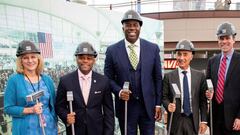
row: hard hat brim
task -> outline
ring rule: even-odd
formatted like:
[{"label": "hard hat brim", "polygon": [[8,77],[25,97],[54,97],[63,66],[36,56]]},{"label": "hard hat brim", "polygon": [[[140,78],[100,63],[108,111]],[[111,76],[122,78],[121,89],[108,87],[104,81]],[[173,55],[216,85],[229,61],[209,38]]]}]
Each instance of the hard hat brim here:
[{"label": "hard hat brim", "polygon": [[125,19],[120,22],[123,24],[125,22],[132,20],[139,22],[140,26],[142,26],[143,22],[139,20],[135,19]]},{"label": "hard hat brim", "polygon": [[96,59],[97,55],[98,54],[94,54],[84,53],[76,53],[75,56],[84,55],[90,55],[95,57]]},{"label": "hard hat brim", "polygon": [[19,57],[19,56],[31,53],[33,53],[42,54],[40,52],[36,51],[32,52],[34,51],[25,51],[24,53],[16,54],[17,57]]},{"label": "hard hat brim", "polygon": [[234,33],[236,34],[229,34],[226,33],[222,34],[218,34],[217,37],[228,36],[232,36],[230,35],[235,36],[238,34]]},{"label": "hard hat brim", "polygon": [[193,53],[194,54],[195,54],[195,50],[182,49],[175,49],[175,52],[180,51],[188,51]]}]

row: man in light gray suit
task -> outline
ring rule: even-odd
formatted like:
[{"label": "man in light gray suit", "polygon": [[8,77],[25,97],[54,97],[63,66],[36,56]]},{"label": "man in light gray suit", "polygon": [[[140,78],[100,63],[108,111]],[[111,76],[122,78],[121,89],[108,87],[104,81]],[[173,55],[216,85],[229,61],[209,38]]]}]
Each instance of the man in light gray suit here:
[{"label": "man in light gray suit", "polygon": [[[205,92],[207,87],[204,74],[201,72],[191,68],[190,63],[193,58],[193,55],[195,51],[194,47],[191,41],[187,40],[180,40],[176,46],[176,57],[179,67],[171,72],[166,74],[163,81],[163,104],[168,113],[168,126],[169,128],[170,115],[173,115],[171,131],[167,131],[172,135],[197,135],[199,131],[201,134],[206,131],[207,127],[207,100],[205,96]],[[176,103],[173,103],[174,94],[174,90],[172,86],[173,82],[177,85],[180,90],[181,95],[180,98],[176,99]],[[201,122],[199,122],[199,111],[201,118]]]}]

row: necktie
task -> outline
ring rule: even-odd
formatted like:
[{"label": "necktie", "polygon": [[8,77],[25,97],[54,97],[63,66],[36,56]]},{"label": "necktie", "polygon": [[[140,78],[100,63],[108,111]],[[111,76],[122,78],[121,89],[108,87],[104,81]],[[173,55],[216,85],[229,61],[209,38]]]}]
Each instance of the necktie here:
[{"label": "necktie", "polygon": [[187,117],[188,116],[191,114],[190,105],[189,89],[188,83],[188,79],[186,73],[187,75],[187,71],[182,71],[183,75],[184,73],[183,82],[183,89],[184,93],[183,100],[183,107],[184,113]]},{"label": "necktie", "polygon": [[227,58],[228,57],[224,56],[220,64],[218,76],[217,90],[216,93],[216,100],[219,104],[223,101],[224,87],[225,78],[226,68],[226,62]]},{"label": "necktie", "polygon": [[133,68],[136,70],[138,63],[138,58],[136,53],[134,49],[134,46],[136,45],[132,44],[128,46],[130,50],[129,56],[130,60],[130,62]]},{"label": "necktie", "polygon": [[90,91],[88,87],[88,78],[86,77],[82,77],[82,82],[83,80],[82,84],[82,88],[83,98],[84,98],[85,104],[87,104],[89,95],[89,91]]}]

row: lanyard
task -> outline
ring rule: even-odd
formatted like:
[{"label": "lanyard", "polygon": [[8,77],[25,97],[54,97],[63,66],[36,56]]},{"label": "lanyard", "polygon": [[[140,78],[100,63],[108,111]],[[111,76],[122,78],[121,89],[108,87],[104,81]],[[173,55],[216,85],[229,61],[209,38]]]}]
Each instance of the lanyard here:
[{"label": "lanyard", "polygon": [[[27,75],[25,73],[25,75],[30,83],[34,91],[35,93],[36,91],[34,87],[33,84]],[[40,88],[39,79],[39,75],[38,77],[38,92]]]}]

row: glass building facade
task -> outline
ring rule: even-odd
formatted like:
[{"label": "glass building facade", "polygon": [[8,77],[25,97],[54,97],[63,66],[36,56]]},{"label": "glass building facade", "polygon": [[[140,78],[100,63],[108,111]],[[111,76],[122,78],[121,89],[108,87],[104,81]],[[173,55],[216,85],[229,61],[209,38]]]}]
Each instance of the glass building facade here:
[{"label": "glass building facade", "polygon": [[[95,8],[59,0],[31,0],[31,3],[27,0],[1,0],[0,3],[0,106],[0,134],[11,134],[11,118],[3,113],[3,101],[4,89],[9,76],[10,75],[15,72],[16,48],[19,42],[25,39],[33,41],[38,46],[40,41],[39,33],[47,34],[51,37],[49,41],[51,43],[53,56],[44,59],[45,63],[44,72],[50,75],[53,79],[57,87],[60,76],[77,69],[74,54],[76,48],[78,44],[84,41],[87,41],[93,44],[98,53],[97,62],[93,69],[99,73],[103,73],[103,69],[105,56],[105,53],[107,46],[120,40],[124,37],[122,30],[121,19],[124,13]],[[141,37],[156,43],[158,44],[161,50],[161,56],[163,56],[163,22],[146,18],[143,18],[143,26],[141,32]],[[64,131],[63,125],[59,122],[60,130]]]}]

